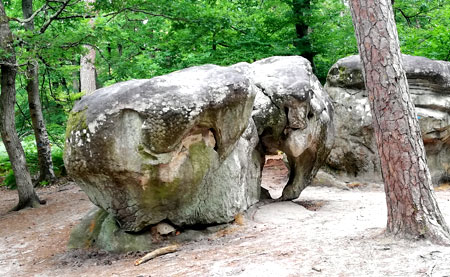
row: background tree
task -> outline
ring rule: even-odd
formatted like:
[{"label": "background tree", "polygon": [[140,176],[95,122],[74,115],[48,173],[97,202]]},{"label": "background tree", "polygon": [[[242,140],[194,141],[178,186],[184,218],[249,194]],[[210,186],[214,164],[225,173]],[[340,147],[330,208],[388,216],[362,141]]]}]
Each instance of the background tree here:
[{"label": "background tree", "polygon": [[450,1],[440,0],[430,0],[426,1],[420,0],[396,0],[394,7],[394,11],[403,53],[412,55],[425,56],[429,58],[441,60],[450,61]]},{"label": "background tree", "polygon": [[311,40],[309,35],[310,31],[309,22],[311,20],[308,20],[311,14],[311,0],[293,0],[293,11],[295,23],[296,38],[294,40],[294,45],[298,50],[302,56],[309,60],[314,68],[314,58],[315,54],[312,48]]},{"label": "background tree", "polygon": [[402,63],[398,37],[392,8],[390,0],[371,1],[367,0],[350,0],[351,8],[357,41],[363,68],[363,74],[373,117],[373,123],[384,182],[388,212],[387,232],[398,236],[410,238],[427,238],[439,243],[450,243],[449,230],[439,209],[432,188],[431,178],[428,167],[421,133],[414,105],[411,99],[405,72]]},{"label": "background tree", "polygon": [[1,77],[0,112],[0,118],[1,136],[9,156],[16,180],[19,194],[19,202],[15,209],[16,210],[26,207],[34,207],[39,206],[41,202],[35,192],[31,181],[31,177],[26,164],[25,155],[15,128],[15,112],[14,110],[16,98],[16,92],[15,85],[17,68],[13,37],[9,27],[9,20],[5,12],[3,2],[0,0],[0,55]]},{"label": "background tree", "polygon": [[[1,59],[3,60],[2,67],[2,139],[8,154],[8,158],[11,165],[14,178],[19,194],[19,203],[15,209],[20,209],[26,207],[35,207],[42,203],[37,196],[31,184],[31,179],[23,149],[16,131],[15,120],[16,89],[16,72],[21,69],[17,63],[17,49],[19,54],[19,61],[24,61],[28,65],[26,71],[22,74],[17,79],[25,79],[31,121],[36,135],[39,164],[46,164],[46,177],[50,179],[54,178],[51,162],[50,149],[44,123],[39,97],[39,87],[36,57],[40,58],[45,63],[45,49],[52,45],[46,43],[46,34],[52,23],[60,20],[71,0],[57,2],[55,6],[51,6],[48,2],[42,3],[40,8],[33,14],[32,1],[24,0],[21,8],[15,10],[12,17],[7,16],[2,1],[2,35],[1,39],[2,43]],[[12,28],[21,36],[13,36],[10,27],[11,20],[21,23]],[[41,23],[38,31],[34,31],[34,23],[36,19]],[[17,18],[17,11],[23,11],[24,20]],[[45,163],[42,162],[40,149],[45,151]],[[19,111],[25,116],[25,112],[17,105]],[[21,30],[22,26],[25,26],[25,30]],[[20,4],[15,2],[9,5]],[[46,12],[50,9],[54,12]],[[39,40],[41,44],[35,43]]]},{"label": "background tree", "polygon": [[[93,45],[83,45],[87,52],[87,53],[81,56],[80,63],[80,87],[82,92],[87,93],[91,93],[97,89],[96,80],[96,69],[95,67],[96,51]],[[92,10],[91,4],[95,2],[95,0],[85,0],[86,6],[88,10]],[[94,20],[92,17],[89,21],[89,25],[94,28]]]},{"label": "background tree", "polygon": [[[39,84],[38,63],[35,58],[31,55],[29,59],[25,76],[26,76],[26,89],[28,97],[28,101],[29,111],[36,141],[40,173],[36,183],[38,183],[45,180],[51,182],[55,180],[55,176],[53,166],[50,143],[47,132],[43,114],[39,92]],[[23,24],[26,30],[32,33],[34,30],[33,0],[22,0],[22,6],[23,18],[27,21]],[[27,47],[28,52],[33,52],[33,49]]]}]

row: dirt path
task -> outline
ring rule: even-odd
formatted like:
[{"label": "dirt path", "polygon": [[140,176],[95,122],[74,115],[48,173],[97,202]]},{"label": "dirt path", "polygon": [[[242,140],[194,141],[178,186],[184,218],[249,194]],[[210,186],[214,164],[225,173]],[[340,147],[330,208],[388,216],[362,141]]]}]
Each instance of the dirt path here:
[{"label": "dirt path", "polygon": [[[13,213],[7,212],[16,202],[16,191],[0,190],[0,276],[288,276],[450,276],[450,247],[435,246],[425,242],[395,241],[382,235],[386,217],[384,194],[380,188],[360,188],[349,190],[319,187],[308,187],[296,202],[273,203],[253,208],[246,214],[243,226],[234,224],[207,236],[198,231],[188,231],[198,235],[198,239],[183,244],[178,252],[159,257],[135,268],[133,261],[143,253],[131,253],[120,255],[107,254],[101,251],[66,251],[66,245],[71,229],[93,205],[73,182],[39,190],[40,196],[49,202],[40,209],[30,209]],[[437,192],[438,200],[446,219],[450,224],[450,190]],[[276,188],[282,178],[266,174],[264,183],[269,187]]]}]

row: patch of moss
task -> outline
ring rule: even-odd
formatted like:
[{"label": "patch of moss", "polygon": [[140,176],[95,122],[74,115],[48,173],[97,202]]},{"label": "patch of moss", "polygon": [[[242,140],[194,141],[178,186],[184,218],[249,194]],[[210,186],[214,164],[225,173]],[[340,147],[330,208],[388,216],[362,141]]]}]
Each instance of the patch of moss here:
[{"label": "patch of moss", "polygon": [[358,70],[353,70],[351,71],[344,67],[340,67],[338,68],[339,72],[339,79],[338,83],[343,84],[350,88],[357,89],[364,89],[364,84],[363,80],[362,71]]},{"label": "patch of moss", "polygon": [[110,252],[123,253],[131,251],[146,251],[150,249],[152,244],[151,234],[149,232],[137,233],[128,233],[120,229],[115,219],[112,215],[108,215],[104,220],[102,225],[100,234],[98,236],[98,240],[96,245],[100,248]]},{"label": "patch of moss", "polygon": [[142,170],[148,174],[149,180],[140,198],[149,206],[159,206],[161,202],[167,203],[171,201],[174,201],[185,196],[196,190],[193,186],[199,185],[210,168],[214,151],[203,142],[193,143],[189,148],[189,159],[183,164],[178,176],[171,182],[164,182],[159,179],[159,166],[145,165]]},{"label": "patch of moss", "polygon": [[88,213],[83,219],[80,224],[75,227],[70,236],[68,247],[70,249],[79,249],[95,247],[112,252],[145,251],[149,250],[152,244],[151,235],[148,233],[128,233],[120,229],[112,215],[110,215],[102,209],[95,208],[97,209]]},{"label": "patch of moss", "polygon": [[146,185],[144,185],[144,189],[140,195],[141,201],[137,201],[140,202],[145,203],[145,205],[150,207],[159,206],[162,200],[165,202],[169,202],[176,197],[179,192],[179,188],[181,181],[179,178],[175,178],[172,182],[164,182],[159,179],[158,172],[159,174],[158,166],[148,165],[143,165],[143,170],[149,175],[149,179]]},{"label": "patch of moss", "polygon": [[154,190],[155,196],[158,199],[169,199],[177,195],[179,184],[180,186],[180,180],[179,178],[175,178],[173,182],[158,182],[158,185],[154,186]]},{"label": "patch of moss", "polygon": [[192,144],[189,148],[189,153],[190,159],[192,163],[194,175],[193,177],[193,181],[195,184],[199,184],[209,169],[211,165],[211,152],[209,152],[213,150],[202,142],[198,143]]},{"label": "patch of moss", "polygon": [[70,249],[75,249],[88,248],[94,246],[101,229],[102,225],[104,221],[108,215],[108,213],[102,209],[96,209],[88,213],[79,224],[73,230],[70,236],[68,247]]},{"label": "patch of moss", "polygon": [[66,140],[70,135],[72,131],[87,129],[88,128],[87,123],[85,110],[83,110],[76,112],[72,112],[69,114],[69,118],[67,122],[66,132],[65,136]]}]

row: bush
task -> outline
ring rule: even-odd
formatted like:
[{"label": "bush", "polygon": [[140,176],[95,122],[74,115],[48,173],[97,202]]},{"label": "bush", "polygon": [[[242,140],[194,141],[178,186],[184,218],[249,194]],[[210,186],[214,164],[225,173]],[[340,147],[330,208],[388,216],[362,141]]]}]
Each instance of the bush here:
[{"label": "bush", "polygon": [[57,176],[62,176],[66,175],[66,172],[63,159],[63,151],[61,148],[57,147],[55,147],[52,152],[52,157],[53,165],[56,177]]},{"label": "bush", "polygon": [[[0,177],[3,181],[0,186],[5,186],[10,189],[15,189],[16,187],[15,177],[13,172],[11,166],[7,152],[2,143],[0,143]],[[38,157],[36,143],[33,135],[29,135],[22,139],[22,146],[25,152],[26,157],[27,165],[32,176],[38,173],[39,169]],[[52,144],[52,157],[55,174],[57,177],[64,176],[66,173],[63,160],[63,150],[56,144]],[[39,184],[44,187],[48,182],[44,181]]]},{"label": "bush", "polygon": [[7,174],[2,184],[0,185],[7,187],[9,189],[15,189],[17,188],[16,183],[15,176],[12,170],[10,170]]}]

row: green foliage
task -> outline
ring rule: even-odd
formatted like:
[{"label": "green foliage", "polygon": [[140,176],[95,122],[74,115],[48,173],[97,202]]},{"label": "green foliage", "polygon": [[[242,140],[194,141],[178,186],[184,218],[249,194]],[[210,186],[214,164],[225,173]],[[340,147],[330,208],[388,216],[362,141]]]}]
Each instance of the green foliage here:
[{"label": "green foliage", "polygon": [[54,170],[56,176],[62,176],[66,174],[63,158],[63,151],[61,148],[57,147],[53,149],[52,154],[52,158]]},{"label": "green foliage", "polygon": [[6,179],[10,174],[12,172],[11,165],[9,161],[9,158],[5,148],[3,144],[0,144],[0,176],[3,176],[3,180],[2,183],[6,185]]},{"label": "green foliage", "polygon": [[413,55],[423,56],[434,59],[450,61],[450,1],[436,0],[421,1],[417,0],[412,1],[401,0],[403,1],[396,1],[394,7],[399,35],[401,44],[401,49],[403,53]]},{"label": "green foliage", "polygon": [[347,56],[357,54],[358,52],[357,46],[352,23],[352,20],[349,8],[340,1],[332,0],[315,0],[313,2],[310,21],[310,25],[312,29],[311,38],[314,50],[317,54],[314,59],[317,77],[324,83],[328,71],[337,60]]},{"label": "green foliage", "polygon": [[[24,137],[22,141],[22,146],[24,150],[28,167],[32,175],[37,174],[39,170],[36,143],[34,139],[34,135],[29,135]],[[0,185],[5,186],[11,189],[15,189],[16,187],[15,179],[14,174],[11,167],[10,161],[3,144],[0,143],[0,176],[3,176],[3,181]],[[63,159],[63,149],[52,143],[52,157],[55,174],[57,176],[62,176],[66,174]],[[41,182],[40,185],[44,186],[48,184],[48,182]]]},{"label": "green foliage", "polygon": [[15,176],[12,170],[9,170],[2,184],[0,185],[7,187],[9,189],[15,189],[17,188],[16,183]]}]

